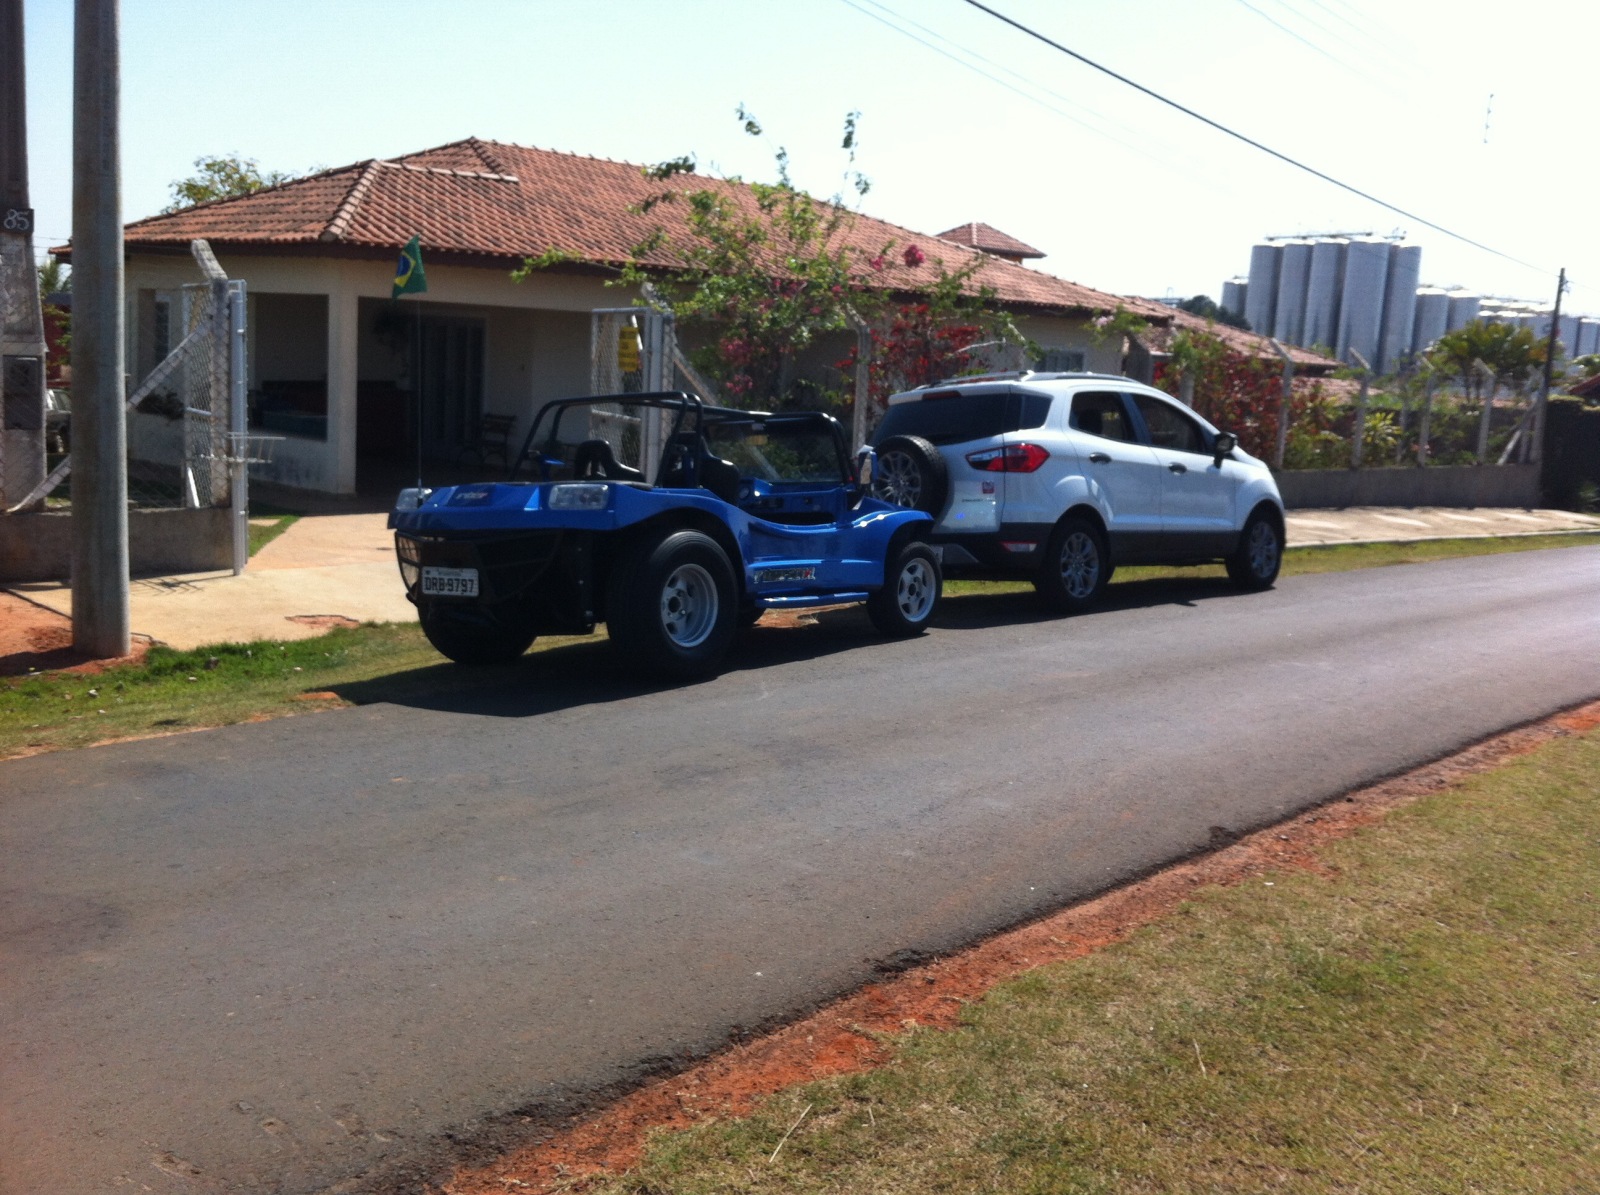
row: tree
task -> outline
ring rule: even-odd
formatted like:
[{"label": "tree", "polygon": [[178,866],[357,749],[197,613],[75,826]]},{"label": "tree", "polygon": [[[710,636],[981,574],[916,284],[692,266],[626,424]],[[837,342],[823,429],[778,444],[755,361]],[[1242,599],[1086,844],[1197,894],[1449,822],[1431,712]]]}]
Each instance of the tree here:
[{"label": "tree", "polygon": [[[754,405],[848,405],[844,390],[821,387],[800,373],[803,360],[818,365],[814,349],[866,325],[875,345],[870,389],[875,394],[968,370],[972,347],[987,338],[1020,340],[1006,315],[984,310],[991,295],[973,281],[986,261],[978,256],[954,273],[913,243],[901,248],[891,239],[866,249],[850,238],[858,213],[845,202],[844,189],[859,201],[871,184],[855,167],[858,112],[847,115],[841,147],[848,155],[842,191],[824,201],[795,186],[784,149],[776,151],[777,180],[773,183],[695,179],[692,188],[672,187],[671,180],[694,171],[693,158],[677,158],[645,172],[666,187],[637,210],[681,213],[681,219],[658,227],[632,251],[618,283],[651,287],[673,309],[681,326],[699,332],[705,341],[689,354],[696,367],[719,384],[727,400]],[[762,136],[760,124],[742,106],[737,113],[747,135]],[[525,262],[525,269],[552,264],[546,256]],[[853,369],[854,352],[837,368]]]},{"label": "tree", "polygon": [[1251,326],[1242,314],[1233,312],[1219,305],[1207,295],[1199,294],[1177,304],[1178,309],[1230,326],[1251,332]]},{"label": "tree", "polygon": [[69,268],[61,261],[53,255],[38,265],[38,283],[41,302],[48,303],[49,295],[63,291],[69,291],[71,287],[71,278]]},{"label": "tree", "polygon": [[193,162],[197,173],[185,179],[174,181],[171,185],[172,201],[163,211],[163,215],[204,203],[247,195],[291,180],[295,176],[279,171],[261,172],[257,161],[235,155],[200,157]]},{"label": "tree", "polygon": [[1524,388],[1543,367],[1548,346],[1529,329],[1501,323],[1477,320],[1442,336],[1428,355],[1431,363],[1443,372],[1460,378],[1465,392],[1470,398],[1483,398],[1484,369],[1488,371],[1490,402],[1502,386],[1509,385],[1516,389]]}]

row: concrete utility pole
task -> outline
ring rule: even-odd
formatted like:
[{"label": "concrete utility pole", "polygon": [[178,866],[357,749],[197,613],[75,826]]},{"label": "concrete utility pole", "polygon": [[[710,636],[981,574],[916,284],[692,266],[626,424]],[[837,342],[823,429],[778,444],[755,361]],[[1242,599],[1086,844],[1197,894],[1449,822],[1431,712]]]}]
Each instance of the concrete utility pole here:
[{"label": "concrete utility pole", "polygon": [[120,0],[76,0],[73,131],[73,269],[74,273],[73,410],[73,628],[75,649],[98,659],[126,655],[130,648],[126,444],[124,397],[124,287],[120,187]]},{"label": "concrete utility pole", "polygon": [[0,367],[0,513],[18,503],[43,481],[45,474],[45,339],[35,263],[27,151],[23,0],[0,0],[0,302]]},{"label": "concrete utility pole", "polygon": [[1352,347],[1348,354],[1361,371],[1360,387],[1353,431],[1350,468],[1358,470],[1362,467],[1366,424],[1368,411],[1371,366],[1363,355]]},{"label": "concrete utility pole", "polygon": [[1560,319],[1562,296],[1566,288],[1564,266],[1559,272],[1557,293],[1552,314],[1541,390],[1537,403],[1527,446],[1523,460],[1529,463],[1538,463],[1542,461],[1544,418],[1553,381],[1555,350]]}]

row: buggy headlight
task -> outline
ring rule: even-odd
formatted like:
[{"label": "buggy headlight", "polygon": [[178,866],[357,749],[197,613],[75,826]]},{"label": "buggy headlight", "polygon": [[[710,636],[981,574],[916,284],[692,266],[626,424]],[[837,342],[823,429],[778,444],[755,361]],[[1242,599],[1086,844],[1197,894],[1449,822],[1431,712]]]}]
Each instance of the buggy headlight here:
[{"label": "buggy headlight", "polygon": [[549,494],[548,509],[557,510],[604,510],[609,504],[609,485],[604,483],[565,483],[552,486]]},{"label": "buggy headlight", "polygon": [[394,506],[394,510],[414,510],[420,508],[434,492],[431,488],[423,487],[408,487],[399,492]]}]

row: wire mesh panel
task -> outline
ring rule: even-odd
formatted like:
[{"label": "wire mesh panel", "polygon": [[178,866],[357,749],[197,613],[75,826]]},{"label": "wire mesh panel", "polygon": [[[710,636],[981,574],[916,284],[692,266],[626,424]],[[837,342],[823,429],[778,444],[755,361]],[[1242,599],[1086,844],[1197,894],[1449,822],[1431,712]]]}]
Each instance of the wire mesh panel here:
[{"label": "wire mesh panel", "polygon": [[38,485],[44,475],[47,429],[44,396],[44,335],[37,292],[38,280],[32,256],[31,237],[0,229],[0,513],[14,505]]}]

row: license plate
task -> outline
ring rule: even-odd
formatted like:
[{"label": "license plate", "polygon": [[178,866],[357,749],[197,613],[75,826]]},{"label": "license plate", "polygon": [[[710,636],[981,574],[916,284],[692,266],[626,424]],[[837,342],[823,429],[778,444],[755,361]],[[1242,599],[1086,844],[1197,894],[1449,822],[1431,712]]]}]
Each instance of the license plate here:
[{"label": "license plate", "polygon": [[476,597],[479,593],[479,575],[477,569],[450,568],[429,566],[422,569],[422,592],[427,595],[459,597]]}]

